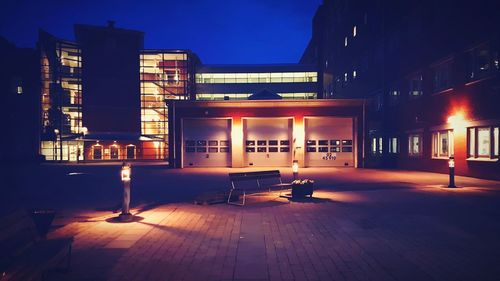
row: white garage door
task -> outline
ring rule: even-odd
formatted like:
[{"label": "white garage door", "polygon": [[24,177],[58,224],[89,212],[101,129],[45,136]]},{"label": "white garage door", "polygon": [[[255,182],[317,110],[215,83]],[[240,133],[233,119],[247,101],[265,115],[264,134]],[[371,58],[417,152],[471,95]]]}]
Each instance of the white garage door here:
[{"label": "white garage door", "polygon": [[307,167],[334,166],[354,166],[354,157],[355,145],[353,131],[353,118],[319,117],[305,118],[305,162]]},{"label": "white garage door", "polygon": [[292,118],[250,118],[244,120],[244,134],[245,156],[245,164],[248,166],[290,166],[292,161]]},{"label": "white garage door", "polygon": [[183,167],[229,167],[231,164],[231,121],[228,119],[183,119]]}]

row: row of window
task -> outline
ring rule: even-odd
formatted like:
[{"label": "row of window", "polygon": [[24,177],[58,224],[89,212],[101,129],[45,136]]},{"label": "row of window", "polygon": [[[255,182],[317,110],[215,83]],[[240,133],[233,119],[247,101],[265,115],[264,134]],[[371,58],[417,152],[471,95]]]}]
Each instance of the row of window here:
[{"label": "row of window", "polygon": [[[500,70],[500,58],[499,51],[488,44],[485,44],[466,51],[463,56],[465,69],[464,78],[465,82],[468,83],[486,78]],[[462,67],[455,67],[456,59],[450,58],[432,66],[432,76],[428,78],[433,80],[429,84],[430,88],[433,93],[438,93],[453,88],[457,77],[454,76],[454,69]],[[418,98],[424,94],[424,76],[421,72],[417,72],[407,78],[405,82],[407,86],[404,86],[400,83],[394,83],[388,92],[389,102],[393,104],[396,102],[406,93],[409,99]],[[335,79],[336,83],[335,88],[344,88],[350,80],[355,80],[359,78],[359,66],[351,71],[345,72]],[[347,44],[347,37],[345,37],[345,44]]]},{"label": "row of window", "polygon": [[271,73],[196,73],[196,83],[201,84],[235,83],[294,83],[317,82],[317,72],[275,72]]},{"label": "row of window", "polygon": [[[472,127],[467,129],[467,157],[469,160],[478,159],[498,159],[499,155],[499,127]],[[432,152],[431,157],[437,159],[447,159],[454,156],[454,139],[453,130],[432,131]],[[412,133],[408,135],[408,156],[415,157],[420,157],[423,153],[423,137],[422,133]],[[373,155],[382,154],[384,149],[382,137],[373,137],[371,140],[371,151]],[[400,142],[398,137],[391,137],[387,139],[388,143],[387,149],[389,154],[395,154],[400,153]]]}]

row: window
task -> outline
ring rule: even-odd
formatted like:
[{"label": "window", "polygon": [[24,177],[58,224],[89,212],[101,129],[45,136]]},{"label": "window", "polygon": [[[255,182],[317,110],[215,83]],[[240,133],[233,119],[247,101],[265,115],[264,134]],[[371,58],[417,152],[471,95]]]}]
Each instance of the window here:
[{"label": "window", "polygon": [[409,156],[421,156],[422,154],[422,135],[420,134],[411,134],[409,135],[408,144],[409,144],[408,151]]},{"label": "window", "polygon": [[410,78],[409,83],[409,97],[412,98],[417,98],[423,95],[423,79],[421,74],[417,75],[416,75]]},{"label": "window", "polygon": [[498,159],[499,153],[499,127],[474,127],[468,129],[468,157],[471,158],[496,159]]},{"label": "window", "polygon": [[383,145],[382,138],[380,137],[373,137],[372,140],[371,146],[372,154],[376,155],[377,154],[382,154],[383,150]]},{"label": "window", "polygon": [[475,48],[468,52],[467,57],[467,80],[472,81],[486,77],[491,74],[494,70],[498,70],[498,53],[492,52],[488,44],[480,47]]},{"label": "window", "polygon": [[449,89],[452,87],[452,77],[451,73],[452,69],[452,60],[448,60],[447,62],[442,63],[434,68],[434,92],[438,92]]},{"label": "window", "polygon": [[399,147],[398,138],[396,137],[390,137],[388,140],[389,149],[388,152],[392,154],[398,153],[399,151]]},{"label": "window", "polygon": [[389,104],[391,105],[395,105],[399,100],[400,95],[400,91],[395,89],[389,91]]},{"label": "window", "polygon": [[432,158],[448,158],[454,155],[454,147],[453,130],[445,130],[432,133]]}]

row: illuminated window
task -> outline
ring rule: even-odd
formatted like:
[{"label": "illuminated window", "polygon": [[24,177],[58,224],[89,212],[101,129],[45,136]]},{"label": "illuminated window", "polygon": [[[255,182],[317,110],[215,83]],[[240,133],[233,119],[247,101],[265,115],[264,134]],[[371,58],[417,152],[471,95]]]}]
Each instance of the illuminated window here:
[{"label": "illuminated window", "polygon": [[454,147],[453,130],[445,130],[432,133],[432,158],[448,158],[454,155]]},{"label": "illuminated window", "polygon": [[410,78],[409,83],[409,97],[412,98],[417,98],[423,95],[423,79],[421,73]]},{"label": "illuminated window", "polygon": [[391,137],[388,139],[388,143],[389,147],[388,148],[388,152],[394,154],[399,152],[399,147],[398,138],[396,137]]},{"label": "illuminated window", "polygon": [[196,83],[201,84],[211,84],[234,83],[306,83],[317,82],[317,72],[274,72],[270,73],[196,73]]},{"label": "illuminated window", "polygon": [[409,156],[421,156],[422,152],[422,135],[420,134],[410,134],[408,138],[408,152]]},{"label": "illuminated window", "polygon": [[498,70],[499,67],[498,52],[492,51],[489,45],[484,45],[473,49],[467,53],[467,80],[471,81],[483,78],[491,74],[494,70]]},{"label": "illuminated window", "polygon": [[371,146],[372,154],[382,154],[383,150],[383,142],[382,137],[373,137],[372,140]]},{"label": "illuminated window", "polygon": [[395,89],[389,91],[389,103],[390,105],[394,105],[399,101],[400,95],[400,91]]},{"label": "illuminated window", "polygon": [[357,35],[357,26],[354,26],[353,29],[353,37],[356,37]]},{"label": "illuminated window", "polygon": [[499,153],[499,127],[474,127],[468,129],[468,157],[471,158],[498,159]]}]

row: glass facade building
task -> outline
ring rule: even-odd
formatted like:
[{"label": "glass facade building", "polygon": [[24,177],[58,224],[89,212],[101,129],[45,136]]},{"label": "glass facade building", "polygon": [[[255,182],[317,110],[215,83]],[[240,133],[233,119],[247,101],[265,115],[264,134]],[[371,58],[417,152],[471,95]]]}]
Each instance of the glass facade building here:
[{"label": "glass facade building", "polygon": [[42,129],[41,142],[41,154],[45,156],[47,160],[63,160],[76,161],[78,156],[82,160],[82,154],[78,152],[83,150],[83,144],[79,141],[64,141],[70,139],[74,139],[82,133],[82,87],[81,72],[82,64],[80,47],[73,43],[57,39],[47,34],[41,34],[40,46],[41,62],[40,60],[41,72],[41,125]]}]

